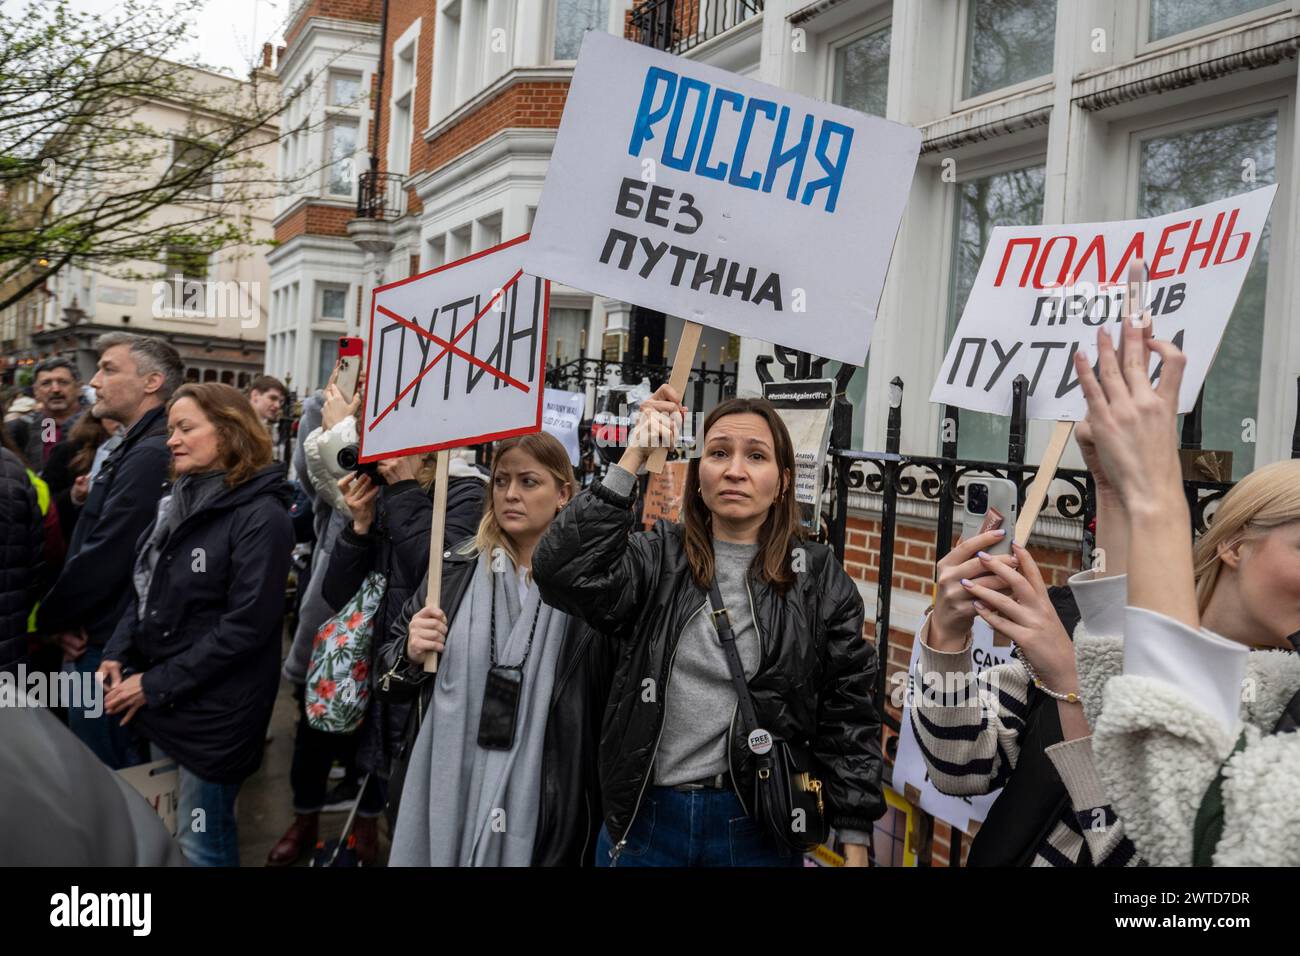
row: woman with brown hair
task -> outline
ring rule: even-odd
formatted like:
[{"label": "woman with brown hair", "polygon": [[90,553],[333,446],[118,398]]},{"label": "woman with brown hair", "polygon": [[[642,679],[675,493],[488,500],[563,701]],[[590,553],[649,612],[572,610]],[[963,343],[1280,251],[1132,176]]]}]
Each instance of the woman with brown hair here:
[{"label": "woman with brown hair", "polygon": [[[621,463],[561,513],[538,545],[532,568],[545,602],[580,617],[618,643],[618,663],[603,724],[599,762],[605,826],[596,850],[598,865],[683,866],[799,865],[800,833],[814,832],[812,822],[794,813],[789,821],[758,821],[756,770],[776,739],[805,758],[804,770],[821,782],[825,816],[847,844],[849,865],[865,865],[868,832],[883,811],[879,718],[872,696],[877,664],[873,646],[862,638],[863,604],[856,587],[827,547],[801,538],[793,489],[795,462],[789,433],[769,401],[737,398],[720,404],[704,421],[700,453],[688,466],[681,525],[661,521],[649,532],[632,532],[635,476],[653,446],[673,446],[685,408],[668,385],[647,400]],[[746,694],[737,693],[742,670]]]},{"label": "woman with brown hair", "polygon": [[156,519],[140,540],[129,605],[105,650],[99,671],[106,684],[105,711],[136,727],[152,743],[155,759],[172,758],[180,767],[179,842],[186,859],[194,865],[238,866],[239,858],[234,803],[241,784],[259,765],[277,688],[283,606],[293,536],[288,510],[290,493],[281,468],[273,464],[269,439],[246,397],[231,386],[197,382],[179,388],[168,405],[168,447],[172,454],[174,482],[170,493],[160,500]]}]

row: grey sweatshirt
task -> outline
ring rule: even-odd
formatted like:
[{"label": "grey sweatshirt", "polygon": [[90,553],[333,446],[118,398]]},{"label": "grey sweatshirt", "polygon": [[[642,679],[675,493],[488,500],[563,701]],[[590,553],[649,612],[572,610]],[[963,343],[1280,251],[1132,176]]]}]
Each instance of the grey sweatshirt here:
[{"label": "grey sweatshirt", "polygon": [[[738,704],[722,645],[713,624],[711,610],[707,607],[692,616],[679,639],[665,694],[664,726],[654,767],[654,786],[673,786],[728,772],[726,740]],[[758,544],[735,544],[714,539],[713,544],[717,579],[747,679],[756,673],[760,658],[760,647],[746,582],[748,568],[758,550]],[[603,482],[610,490],[623,495],[632,493],[637,478],[617,465],[612,467]]]}]

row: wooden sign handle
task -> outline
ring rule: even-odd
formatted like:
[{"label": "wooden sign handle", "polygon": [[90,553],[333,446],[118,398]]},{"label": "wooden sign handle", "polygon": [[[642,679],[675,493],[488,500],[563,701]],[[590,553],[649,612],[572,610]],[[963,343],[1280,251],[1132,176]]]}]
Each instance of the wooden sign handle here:
[{"label": "wooden sign handle", "polygon": [[[435,479],[429,558],[426,607],[432,609],[440,606],[441,590],[441,575],[444,546],[448,474],[450,449],[443,449],[436,452]],[[424,661],[424,670],[429,673],[436,673],[438,664],[438,654],[429,652]]]},{"label": "wooden sign handle", "polygon": [[1066,446],[1072,434],[1075,422],[1058,420],[1055,425],[1051,438],[1040,463],[1034,479],[1026,495],[1024,508],[1020,511],[1014,534],[1015,541],[1027,548],[1029,537],[1046,498],[1048,489],[1053,479]]},{"label": "wooden sign handle", "polygon": [[[684,399],[684,390],[687,385],[703,328],[699,323],[688,321],[684,325],[675,356],[668,383],[680,397]],[[659,474],[663,469],[669,449],[661,447],[652,450],[646,461],[646,470],[653,474]]]}]

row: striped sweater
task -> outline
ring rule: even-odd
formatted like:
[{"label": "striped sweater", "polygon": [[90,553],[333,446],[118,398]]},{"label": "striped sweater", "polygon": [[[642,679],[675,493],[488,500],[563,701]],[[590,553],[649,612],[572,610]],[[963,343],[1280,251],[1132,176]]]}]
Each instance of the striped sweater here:
[{"label": "striped sweater", "polygon": [[[918,632],[922,689],[929,683],[935,690],[915,693],[911,710],[913,728],[932,779],[939,791],[956,796],[982,795],[1002,787],[1020,759],[1019,739],[1034,695],[1042,693],[1033,687],[1024,664],[1018,658],[976,674],[969,639],[963,651],[939,652],[927,644],[929,618]],[[1069,803],[1036,851],[1033,866],[1080,866],[1085,844],[1095,866],[1144,866],[1105,795],[1093,758],[1091,736],[1055,744],[1045,750],[1069,794]],[[1096,578],[1091,571],[1072,576],[1070,584],[1082,615],[1074,639],[1081,694],[1090,725],[1100,711],[1102,689],[1107,678],[1122,671],[1122,643],[1118,638],[1093,635],[1114,635],[1113,618],[1122,614],[1126,596],[1126,577]]]}]

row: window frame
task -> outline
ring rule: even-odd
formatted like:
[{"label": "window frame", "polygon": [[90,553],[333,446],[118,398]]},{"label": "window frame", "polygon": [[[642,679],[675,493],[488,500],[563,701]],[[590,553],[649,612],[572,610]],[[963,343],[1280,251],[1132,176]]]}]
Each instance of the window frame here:
[{"label": "window frame", "polygon": [[[348,304],[350,286],[344,283],[316,281],[315,286],[315,297],[314,320],[319,323],[341,323],[346,325],[348,316]],[[325,292],[341,292],[344,296],[342,316],[327,316],[324,311]]]},{"label": "window frame", "polygon": [[1234,16],[1209,22],[1198,27],[1157,39],[1150,38],[1151,11],[1154,0],[1143,0],[1134,5],[1137,9],[1137,21],[1134,25],[1134,33],[1136,40],[1135,54],[1139,57],[1164,50],[1222,32],[1230,32],[1251,22],[1291,11],[1292,4],[1283,0]]},{"label": "window frame", "polygon": [[[823,35],[822,52],[824,60],[820,70],[821,79],[821,98],[830,103],[834,103],[836,62],[840,50],[860,40],[886,29],[890,29],[890,62],[892,66],[894,55],[894,41],[892,9],[888,4],[877,9],[874,16],[869,14],[865,20],[861,20],[829,30]],[[881,117],[888,117],[895,89],[886,77],[886,111]]]},{"label": "window frame", "polygon": [[[357,145],[361,140],[361,123],[359,117],[341,114],[327,116],[324,124],[322,140],[324,153],[322,165],[324,180],[321,185],[321,193],[324,198],[356,200],[358,178],[356,166]],[[340,125],[348,125],[354,130],[355,136],[351,157],[352,171],[350,187],[346,193],[335,191],[333,187],[333,170],[335,161],[332,157],[333,149],[333,132]]]},{"label": "window frame", "polygon": [[[417,18],[391,46],[391,61],[394,65],[393,77],[388,104],[390,124],[386,154],[386,170],[404,175],[410,175],[411,152],[418,136],[415,112],[416,93],[420,66],[419,41],[423,18]],[[397,105],[403,100],[409,101],[404,108],[409,116],[409,134],[405,154],[397,157],[392,121],[397,117]],[[409,49],[411,67],[409,84],[400,91],[396,87],[397,65]]]},{"label": "window frame", "polygon": [[1045,86],[1054,86],[1056,71],[1056,35],[1060,28],[1060,0],[1053,0],[1056,5],[1052,42],[1053,48],[1053,66],[1048,72],[1016,83],[971,96],[965,94],[965,76],[968,65],[967,58],[968,43],[967,38],[971,3],[977,0],[962,0],[958,12],[956,35],[957,50],[953,61],[956,65],[953,76],[952,99],[952,112],[956,113],[1020,95]]},{"label": "window frame", "polygon": [[[326,71],[326,90],[325,105],[331,110],[360,111],[362,102],[365,98],[365,74],[359,70],[331,66]],[[357,94],[355,99],[348,103],[334,102],[334,79],[343,77],[355,78],[357,85]]]},{"label": "window frame", "polygon": [[[196,149],[211,153],[217,152],[205,144],[182,133],[173,133],[170,138],[171,144],[171,154],[168,168],[177,173],[195,168],[191,165],[178,163],[180,153],[185,149]],[[187,188],[184,193],[185,198],[220,199],[216,164],[209,166],[206,180]]]},{"label": "window frame", "polygon": [[[548,64],[565,66],[576,65],[577,59],[558,59],[555,54],[555,46],[558,35],[558,17],[561,0],[548,0],[546,11],[546,25],[542,61]],[[615,0],[606,0],[606,20],[604,28],[605,32],[614,33],[615,14],[622,15],[622,5]],[[622,35],[620,30],[616,35]]]}]

